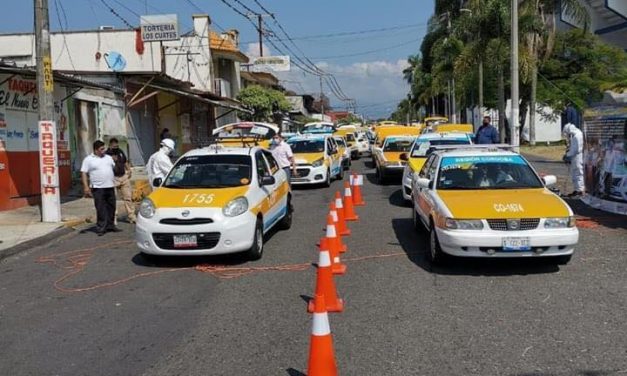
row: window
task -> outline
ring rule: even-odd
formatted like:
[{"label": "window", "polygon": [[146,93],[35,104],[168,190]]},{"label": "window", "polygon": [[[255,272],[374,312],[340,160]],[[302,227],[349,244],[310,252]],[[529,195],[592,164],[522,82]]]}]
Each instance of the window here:
[{"label": "window", "polygon": [[246,155],[209,155],[207,156],[193,156],[182,158],[172,169],[165,181],[164,186],[167,188],[218,188],[242,186],[250,184],[251,174],[251,158]]},{"label": "window", "polygon": [[433,164],[434,159],[435,161],[435,156],[431,155],[433,156],[429,157],[423,166],[420,172],[419,173],[419,177],[422,178],[426,178],[428,174],[428,171]]},{"label": "window", "polygon": [[261,151],[260,151],[255,154],[256,165],[256,169],[259,181],[263,176],[265,176],[269,175],[269,171],[266,164],[265,160]]},{"label": "window", "polygon": [[265,157],[271,172],[273,175],[280,169],[278,164],[274,158],[271,152],[263,150],[263,154]]},{"label": "window", "polygon": [[319,153],[324,152],[324,142],[322,139],[300,140],[294,140],[292,139],[288,141],[293,153],[297,154],[300,153]]}]

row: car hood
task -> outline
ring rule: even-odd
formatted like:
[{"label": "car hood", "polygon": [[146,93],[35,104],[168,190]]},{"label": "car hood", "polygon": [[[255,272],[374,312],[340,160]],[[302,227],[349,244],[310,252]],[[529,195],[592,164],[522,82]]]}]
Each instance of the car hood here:
[{"label": "car hood", "polygon": [[229,188],[207,189],[177,189],[160,187],[151,193],[149,197],[157,208],[162,207],[172,208],[173,207],[204,207],[221,208],[225,206],[228,202],[237,197],[244,196],[247,192],[250,186],[244,186]]},{"label": "car hood", "polygon": [[386,161],[395,162],[400,162],[400,155],[404,153],[402,152],[383,152],[383,155]]},{"label": "car hood", "polygon": [[514,189],[492,190],[438,190],[438,195],[451,212],[454,218],[475,219],[536,218],[543,217],[568,217],[571,213],[567,205],[556,195],[544,188],[535,189]]},{"label": "car hood", "polygon": [[324,153],[320,152],[318,153],[302,153],[294,154],[294,158],[296,163],[299,164],[310,164],[317,160],[321,158],[324,158]]},{"label": "car hood", "polygon": [[409,159],[408,163],[413,172],[419,172],[422,168],[424,165],[426,161],[426,157],[414,157]]}]

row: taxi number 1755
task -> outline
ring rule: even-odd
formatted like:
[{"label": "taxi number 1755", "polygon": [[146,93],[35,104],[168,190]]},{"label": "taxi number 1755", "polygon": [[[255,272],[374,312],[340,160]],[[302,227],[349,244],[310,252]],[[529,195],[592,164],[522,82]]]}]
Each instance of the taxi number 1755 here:
[{"label": "taxi number 1755", "polygon": [[216,195],[212,194],[211,194],[189,193],[191,194],[186,194],[183,198],[183,204],[191,203],[204,204],[211,204],[213,201],[215,196]]}]

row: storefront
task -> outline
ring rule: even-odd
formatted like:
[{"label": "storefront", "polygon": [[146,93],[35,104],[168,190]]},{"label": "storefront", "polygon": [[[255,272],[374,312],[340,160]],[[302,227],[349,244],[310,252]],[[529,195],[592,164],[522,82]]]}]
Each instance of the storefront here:
[{"label": "storefront", "polygon": [[[31,77],[15,74],[0,74],[0,210],[5,210],[39,202],[40,193],[38,115],[39,105],[37,95],[36,81]],[[56,83],[54,99],[54,120],[57,124],[57,140],[59,164],[59,174],[60,188],[62,193],[67,191],[71,184],[71,158],[69,136],[69,125],[68,105],[66,100],[67,90]]]}]

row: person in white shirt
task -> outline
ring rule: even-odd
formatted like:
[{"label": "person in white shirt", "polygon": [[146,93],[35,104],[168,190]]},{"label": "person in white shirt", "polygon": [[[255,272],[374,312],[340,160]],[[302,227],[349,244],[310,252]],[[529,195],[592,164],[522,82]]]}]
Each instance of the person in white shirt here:
[{"label": "person in white shirt", "polygon": [[85,197],[93,197],[97,215],[96,233],[101,236],[108,232],[117,232],[122,231],[114,225],[116,206],[114,169],[115,163],[111,156],[105,153],[105,143],[97,139],[93,144],[94,153],[89,155],[82,161],[81,174]]},{"label": "person in white shirt", "polygon": [[284,170],[286,174],[289,183],[291,178],[292,173],[295,169],[294,159],[292,150],[289,144],[285,142],[281,134],[275,134],[272,140],[270,152],[272,153],[280,168]]},{"label": "person in white shirt", "polygon": [[170,159],[170,156],[175,148],[175,144],[173,140],[168,138],[166,138],[161,141],[161,148],[149,158],[146,168],[150,183],[153,189],[157,187],[153,185],[154,180],[158,178],[163,180],[169,172],[173,165]]}]

